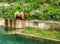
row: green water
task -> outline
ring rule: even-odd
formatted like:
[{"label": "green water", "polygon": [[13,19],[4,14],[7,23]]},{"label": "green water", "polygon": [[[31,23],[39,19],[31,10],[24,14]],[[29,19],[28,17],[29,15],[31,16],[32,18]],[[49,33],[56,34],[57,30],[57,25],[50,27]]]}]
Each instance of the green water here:
[{"label": "green water", "polygon": [[6,28],[0,27],[0,44],[60,44],[59,42],[50,41],[46,40],[41,40],[43,39],[40,40],[36,40],[31,38],[27,38],[14,34],[16,35],[8,34],[4,34],[7,33],[9,31],[13,31],[14,29],[13,30],[9,28]]}]

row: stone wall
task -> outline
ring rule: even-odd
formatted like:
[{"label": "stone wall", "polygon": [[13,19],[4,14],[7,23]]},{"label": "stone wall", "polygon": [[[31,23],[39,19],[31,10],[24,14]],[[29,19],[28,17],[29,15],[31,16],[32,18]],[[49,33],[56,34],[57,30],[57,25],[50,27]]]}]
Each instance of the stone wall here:
[{"label": "stone wall", "polygon": [[0,26],[13,27],[18,28],[31,27],[36,28],[49,29],[51,28],[56,29],[60,29],[60,22],[56,21],[47,21],[35,20],[24,20],[26,21],[22,20],[16,20],[4,19],[0,18]]},{"label": "stone wall", "polygon": [[5,19],[1,18],[0,19],[0,26],[5,26]]}]

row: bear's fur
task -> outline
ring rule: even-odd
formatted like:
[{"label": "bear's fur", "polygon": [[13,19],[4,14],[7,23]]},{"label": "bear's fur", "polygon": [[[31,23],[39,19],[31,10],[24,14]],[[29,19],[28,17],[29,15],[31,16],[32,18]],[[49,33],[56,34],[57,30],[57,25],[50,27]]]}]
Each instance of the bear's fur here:
[{"label": "bear's fur", "polygon": [[23,19],[24,20],[27,15],[27,13],[25,12],[21,12],[17,11],[16,13],[15,11],[14,18],[14,19],[19,18]]}]

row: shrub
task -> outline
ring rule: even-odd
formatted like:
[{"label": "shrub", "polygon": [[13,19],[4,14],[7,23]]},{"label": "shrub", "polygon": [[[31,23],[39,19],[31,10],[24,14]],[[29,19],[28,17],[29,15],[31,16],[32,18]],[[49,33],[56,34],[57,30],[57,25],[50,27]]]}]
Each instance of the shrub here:
[{"label": "shrub", "polygon": [[12,5],[8,7],[3,7],[5,6],[1,7],[0,5],[0,17],[9,18],[13,18],[14,17],[14,13],[17,11],[21,11],[19,12],[24,11],[26,11],[28,13],[28,17],[25,19],[30,19],[28,20],[33,19],[46,20],[59,20],[60,18],[60,0],[55,1],[57,0],[48,0],[50,1],[46,0],[48,1],[40,0],[34,0],[36,1],[32,0],[23,0],[25,1],[21,0],[16,1],[18,0],[16,0],[12,1],[14,0],[11,0],[7,1],[9,0],[5,0],[0,2],[10,2],[8,3],[14,2],[15,4],[13,7]]}]

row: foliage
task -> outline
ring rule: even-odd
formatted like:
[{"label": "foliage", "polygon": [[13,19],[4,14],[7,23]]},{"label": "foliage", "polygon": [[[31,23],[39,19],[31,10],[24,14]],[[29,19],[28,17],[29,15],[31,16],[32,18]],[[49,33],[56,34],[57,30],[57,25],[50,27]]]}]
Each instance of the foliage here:
[{"label": "foliage", "polygon": [[29,27],[25,28],[24,28],[22,32],[22,33],[31,34],[38,36],[45,37],[49,38],[60,39],[60,32],[53,30],[49,30],[41,29],[37,29]]},{"label": "foliage", "polygon": [[28,13],[28,17],[25,19],[31,20],[29,19],[34,19],[47,20],[59,20],[60,18],[60,0],[1,0],[0,2],[2,2],[6,3],[4,2],[9,3],[15,3],[15,5],[14,6],[10,5],[9,7],[1,7],[0,5],[0,17],[9,18],[13,18],[14,17],[14,13],[17,11],[21,11],[19,12],[24,11],[26,11]]}]

